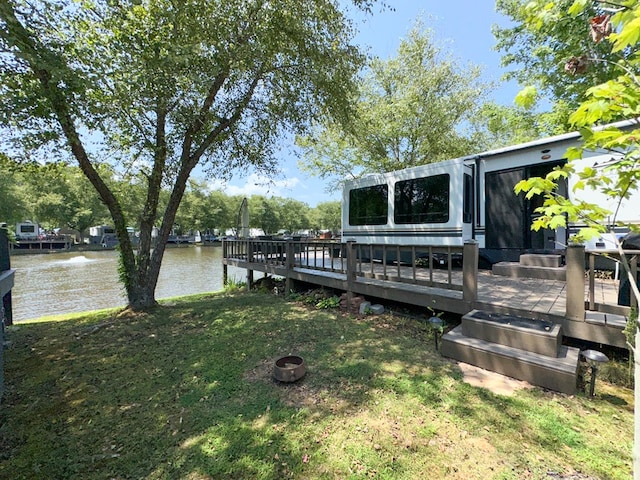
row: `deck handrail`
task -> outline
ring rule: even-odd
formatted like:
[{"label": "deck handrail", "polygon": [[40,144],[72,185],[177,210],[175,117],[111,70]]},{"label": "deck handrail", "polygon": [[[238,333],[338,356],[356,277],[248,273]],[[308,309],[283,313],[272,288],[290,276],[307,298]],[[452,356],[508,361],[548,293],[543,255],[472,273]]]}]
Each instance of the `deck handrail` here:
[{"label": "deck handrail", "polygon": [[[619,268],[620,260],[620,252],[616,249],[608,249],[604,250],[584,250],[587,258],[586,265],[589,290],[587,302],[590,310],[595,310],[602,309],[607,310],[611,308],[610,306],[595,303],[595,298],[596,260],[599,257],[605,257],[616,263],[614,278],[616,280],[626,273]],[[638,279],[638,258],[640,255],[640,250],[632,249],[623,249],[622,252],[627,259],[630,269],[632,278]],[[637,300],[634,295],[630,291],[630,308],[637,308]],[[621,277],[619,289],[622,287],[623,281]],[[614,309],[624,308],[615,305]]]},{"label": "deck handrail", "polygon": [[[289,279],[294,270],[313,270],[344,275],[348,286],[357,281],[375,280],[392,281],[430,287],[461,291],[465,300],[473,301],[477,300],[477,266],[478,248],[476,242],[469,242],[462,246],[406,245],[367,244],[352,242],[343,243],[335,240],[297,240],[243,239],[223,241],[223,265],[232,264],[248,270],[248,283],[252,282],[252,270],[276,273]],[[223,268],[223,280],[226,284],[226,268]]]}]

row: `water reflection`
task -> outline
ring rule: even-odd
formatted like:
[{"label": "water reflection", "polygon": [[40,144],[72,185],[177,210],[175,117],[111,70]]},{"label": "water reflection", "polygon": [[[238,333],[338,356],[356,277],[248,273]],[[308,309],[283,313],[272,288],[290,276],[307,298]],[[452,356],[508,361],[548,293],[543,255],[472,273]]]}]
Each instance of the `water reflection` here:
[{"label": "water reflection", "polygon": [[[15,286],[12,292],[14,322],[48,315],[84,311],[126,305],[126,296],[117,276],[118,256],[116,251],[96,251],[92,252],[67,252],[37,255],[23,255],[11,257],[11,267],[16,269]],[[156,291],[157,299],[190,294],[217,291],[222,288],[222,249],[218,247],[192,247],[168,249],[165,254]],[[232,278],[243,279],[244,271],[230,267],[229,273]]]}]

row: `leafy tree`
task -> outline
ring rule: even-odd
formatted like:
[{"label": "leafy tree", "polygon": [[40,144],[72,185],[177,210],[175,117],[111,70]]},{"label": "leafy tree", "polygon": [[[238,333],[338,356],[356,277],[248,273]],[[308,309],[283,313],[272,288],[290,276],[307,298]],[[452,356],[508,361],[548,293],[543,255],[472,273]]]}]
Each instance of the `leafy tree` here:
[{"label": "leafy tree", "polygon": [[60,219],[57,226],[66,226],[79,232],[81,243],[90,226],[106,224],[109,224],[109,212],[93,187],[87,179],[82,173],[79,168],[69,166],[65,168],[65,179],[66,187],[64,197],[68,207],[66,214],[66,218]]},{"label": "leafy tree", "polygon": [[[0,64],[0,125],[4,126],[3,147],[24,161],[73,157],[110,212],[120,244],[121,274],[130,308],[138,310],[155,305],[155,289],[166,244],[190,176],[196,166],[205,162],[208,174],[222,177],[250,165],[268,173],[275,168],[274,144],[283,132],[304,133],[309,123],[326,116],[339,124],[349,117],[355,91],[353,77],[363,59],[351,43],[353,29],[333,0],[280,0],[248,2],[241,0],[89,0],[81,2],[57,0],[0,0]],[[122,205],[129,192],[113,188],[98,166],[109,163],[124,178],[138,178],[145,195],[135,214],[127,212]],[[135,251],[125,228],[135,222],[140,230],[140,243]],[[151,232],[155,224],[160,224],[158,241],[152,250]],[[368,10],[373,0],[351,0],[356,6]],[[160,200],[164,186],[169,192],[166,205]]]},{"label": "leafy tree", "polygon": [[206,208],[207,194],[205,185],[194,180],[189,180],[187,189],[181,203],[176,216],[175,223],[181,225],[185,231],[199,231],[204,232],[206,229]]},{"label": "leafy tree", "polygon": [[263,196],[255,195],[249,199],[249,222],[251,227],[261,229],[267,235],[275,233],[281,228],[280,208],[278,202],[272,198],[268,198]]},{"label": "leafy tree", "polygon": [[17,172],[2,168],[3,173],[0,176],[0,223],[7,223],[9,227],[13,229],[13,225],[26,219],[31,218],[24,203],[24,197],[21,193],[19,187],[19,180]]},{"label": "leafy tree", "polygon": [[458,133],[458,128],[478,106],[478,100],[486,95],[489,86],[478,82],[480,71],[478,67],[462,67],[446,55],[434,43],[431,32],[418,21],[406,39],[401,42],[397,57],[386,60],[374,58],[360,81],[357,114],[346,129],[339,123],[328,121],[316,126],[311,135],[298,137],[297,143],[303,150],[302,167],[314,175],[339,181],[371,172],[385,172],[428,163],[467,154],[474,149],[470,141]]},{"label": "leafy tree", "polygon": [[220,230],[222,233],[233,225],[232,216],[227,195],[219,191],[213,191],[208,194],[206,201],[203,224],[206,225],[206,229],[212,232],[216,229]]},{"label": "leafy tree", "polygon": [[66,226],[77,230],[82,234],[92,225],[105,222],[108,217],[108,213],[92,186],[77,167],[60,164],[51,164],[44,166],[36,164],[17,165],[11,162],[5,161],[3,166],[5,167],[3,178],[8,183],[6,192],[1,194],[6,196],[3,204],[12,210],[11,223],[31,219],[48,229]]},{"label": "leafy tree", "polygon": [[[522,107],[501,105],[491,102],[486,102],[470,118],[469,136],[474,144],[478,146],[478,150],[488,150],[531,141],[543,137],[563,133],[563,129],[558,123],[558,116],[554,113],[538,113]],[[560,122],[561,126],[564,118]]]},{"label": "leafy tree", "polygon": [[[614,3],[598,2],[594,5],[593,0],[575,0],[565,12],[567,19],[580,19],[591,26],[591,42],[606,43],[608,54],[601,60],[616,67],[607,78],[599,78],[601,82],[588,88],[582,101],[570,118],[571,124],[580,129],[584,142],[583,147],[568,151],[569,160],[580,158],[584,150],[605,149],[614,152],[616,160],[602,168],[586,168],[578,172],[582,180],[576,185],[577,189],[592,188],[600,191],[619,205],[640,188],[640,52],[640,4],[635,0],[620,0]],[[617,218],[617,211],[608,212],[598,205],[571,202],[556,193],[557,180],[567,176],[576,169],[570,162],[566,167],[552,172],[544,178],[527,179],[516,186],[516,192],[524,191],[528,197],[538,194],[544,195],[545,201],[538,211],[541,215],[531,228],[535,229],[566,225],[566,219],[572,220],[579,218],[589,225],[578,234],[577,240],[588,238],[597,233],[602,233],[621,223]],[[635,404],[640,405],[640,361],[637,350],[640,346],[640,331],[637,327],[637,310],[628,321],[627,332],[634,355],[635,391]],[[547,16],[548,6],[543,2],[532,2],[529,11],[530,15],[527,20],[530,28],[540,28]],[[640,417],[636,411],[634,442],[634,479],[640,479]],[[619,244],[622,263],[634,296],[640,305],[640,292]],[[630,128],[618,128],[614,126],[595,128],[598,124],[607,123],[620,117],[633,118]],[[604,5],[615,7],[612,15],[591,17],[594,6],[599,9]],[[593,64],[589,61],[583,74],[588,75]],[[577,50],[574,56],[581,57],[586,50]],[[626,224],[631,229],[640,229],[638,225]],[[609,214],[614,218],[612,223],[607,220]]]},{"label": "leafy tree", "polygon": [[69,213],[70,209],[66,200],[68,186],[65,180],[66,165],[52,164],[44,166],[33,164],[19,168],[22,177],[23,193],[32,215],[32,220],[38,222],[44,229],[51,229],[62,226]]},{"label": "leafy tree", "polygon": [[316,230],[329,230],[335,233],[339,232],[341,229],[341,202],[337,201],[320,202],[312,212],[312,227]]},{"label": "leafy tree", "polygon": [[568,116],[581,102],[587,89],[614,77],[621,72],[615,61],[611,61],[612,46],[609,42],[593,41],[591,20],[605,14],[616,2],[561,0],[551,1],[537,0],[496,0],[496,11],[510,18],[514,24],[508,27],[494,27],[493,32],[497,40],[496,49],[503,52],[502,65],[511,69],[504,77],[509,80],[514,79],[527,87],[519,94],[521,103],[531,106],[540,100],[551,103],[557,115],[557,120],[566,132],[571,129]]},{"label": "leafy tree", "polygon": [[277,198],[280,223],[281,227],[293,233],[300,230],[310,228],[309,213],[310,209],[306,203],[297,200]]},{"label": "leafy tree", "polygon": [[[217,229],[223,231],[229,228],[235,228],[236,218],[231,218],[230,203],[236,201],[219,191],[209,191],[206,183],[202,181],[190,180],[188,189],[178,210],[175,222],[181,226],[183,230],[188,231],[212,232]],[[238,200],[238,207],[233,207],[236,213],[242,198]]]}]

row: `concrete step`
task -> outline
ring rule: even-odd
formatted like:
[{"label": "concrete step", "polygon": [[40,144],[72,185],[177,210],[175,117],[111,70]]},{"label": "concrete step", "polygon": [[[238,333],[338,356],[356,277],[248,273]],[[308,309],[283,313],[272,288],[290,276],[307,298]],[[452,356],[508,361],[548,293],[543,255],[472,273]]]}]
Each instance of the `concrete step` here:
[{"label": "concrete step", "polygon": [[562,266],[562,255],[556,254],[523,254],[519,256],[520,260],[520,264],[524,266],[530,266],[543,267],[556,268]]},{"label": "concrete step", "polygon": [[545,320],[537,320],[511,315],[496,313],[490,313],[477,310],[473,310],[462,317],[461,327],[463,335],[536,353],[552,357],[557,357],[562,344],[561,326]]},{"label": "concrete step", "polygon": [[505,276],[513,278],[533,278],[566,281],[566,267],[550,267],[530,266],[522,265],[517,262],[500,262],[493,265],[492,272],[495,275]]},{"label": "concrete step", "polygon": [[521,380],[526,381],[534,385],[568,394],[574,394],[576,390],[577,376],[579,357],[579,349],[562,345],[557,357],[551,357],[466,336],[462,332],[462,327],[458,326],[444,335],[442,339],[441,350],[442,355],[448,357]]}]

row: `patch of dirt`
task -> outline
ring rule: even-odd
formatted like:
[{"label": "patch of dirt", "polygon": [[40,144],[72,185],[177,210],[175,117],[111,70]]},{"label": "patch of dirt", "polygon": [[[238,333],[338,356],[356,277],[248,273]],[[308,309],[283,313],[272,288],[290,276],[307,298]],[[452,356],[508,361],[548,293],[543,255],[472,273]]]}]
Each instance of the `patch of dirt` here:
[{"label": "patch of dirt", "polygon": [[127,307],[117,313],[115,318],[118,320],[136,320],[143,319],[147,317],[149,313],[145,311],[138,311],[134,310],[129,307]]},{"label": "patch of dirt", "polygon": [[110,327],[116,324],[116,322],[122,318],[119,314],[115,319],[108,320],[97,324],[86,327],[83,327],[80,331],[75,333],[76,338],[81,338],[90,335],[99,331]]},{"label": "patch of dirt", "polygon": [[272,380],[273,368],[275,359],[265,359],[260,362],[252,369],[246,372],[245,371],[244,379],[251,382],[257,382],[261,381],[266,382]]},{"label": "patch of dirt", "polygon": [[[292,407],[300,408],[305,407],[317,407],[325,404],[329,395],[329,391],[325,388],[321,388],[307,381],[308,371],[306,376],[295,382],[291,383],[281,382],[275,379],[273,375],[274,364],[277,358],[265,359],[260,362],[253,368],[245,373],[244,378],[250,382],[260,382],[273,385],[278,387],[280,391],[280,399],[283,404]],[[340,405],[341,401],[333,398],[331,409],[339,410],[345,406]]]},{"label": "patch of dirt", "polygon": [[460,362],[456,362],[463,373],[463,380],[473,386],[484,388],[496,394],[507,396],[513,395],[515,391],[526,388],[532,388],[532,385],[525,381],[519,380],[494,372],[489,371],[472,365]]}]

